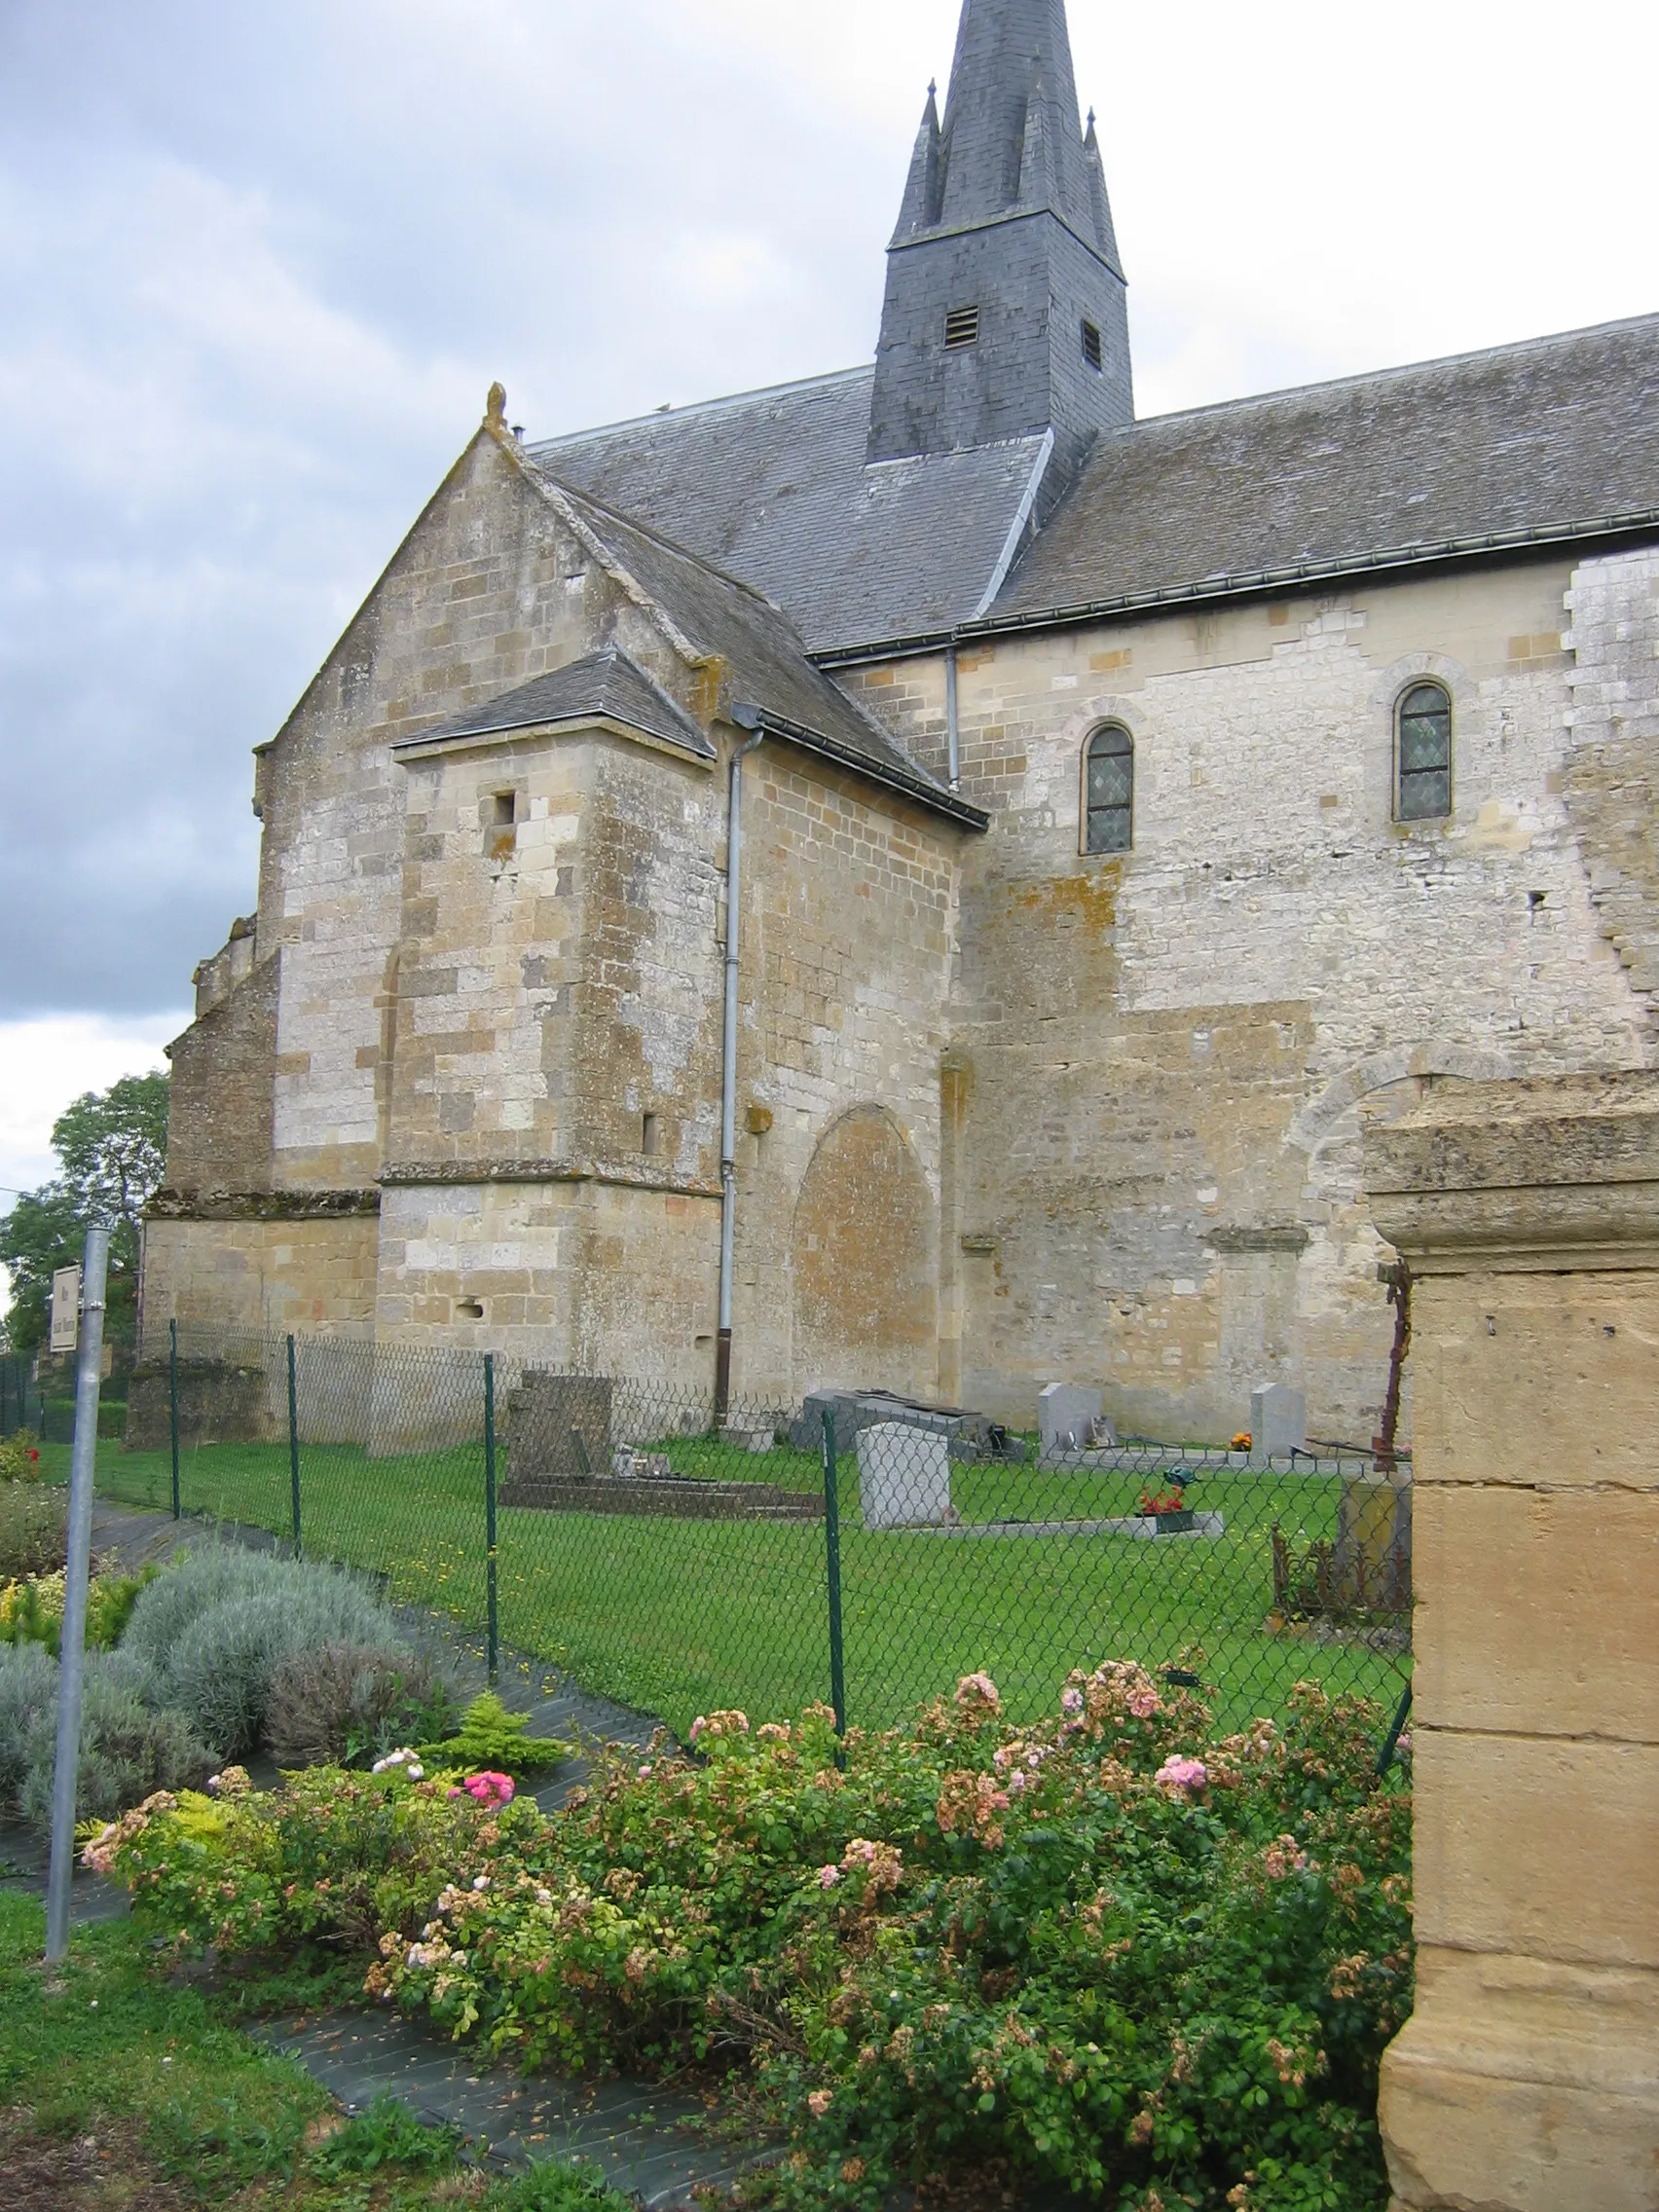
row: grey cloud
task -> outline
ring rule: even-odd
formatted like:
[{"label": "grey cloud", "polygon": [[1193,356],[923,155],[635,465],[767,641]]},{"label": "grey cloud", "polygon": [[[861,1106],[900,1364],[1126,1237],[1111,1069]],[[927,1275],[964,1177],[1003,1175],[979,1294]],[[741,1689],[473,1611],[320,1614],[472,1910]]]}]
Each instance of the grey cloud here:
[{"label": "grey cloud", "polygon": [[691,37],[685,10],[509,1],[487,9],[419,0],[291,0],[277,10],[208,0],[7,0],[0,17],[0,1018],[62,1008],[136,1014],[179,1003],[191,969],[252,899],[256,851],[248,748],[272,733],[477,420],[487,383],[502,375],[517,418],[543,433],[867,357],[879,303],[880,256],[906,152],[814,113],[809,85],[788,97]]}]

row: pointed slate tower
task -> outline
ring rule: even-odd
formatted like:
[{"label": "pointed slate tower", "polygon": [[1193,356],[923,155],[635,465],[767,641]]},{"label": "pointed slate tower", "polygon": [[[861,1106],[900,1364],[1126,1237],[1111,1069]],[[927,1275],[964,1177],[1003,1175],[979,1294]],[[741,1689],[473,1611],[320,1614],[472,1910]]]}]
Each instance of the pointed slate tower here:
[{"label": "pointed slate tower", "polygon": [[942,127],[931,86],[889,257],[867,456],[873,461],[977,447],[1052,428],[1061,471],[1074,466],[1097,430],[1133,420],[1125,298],[1092,113],[1086,137],[1080,123],[1064,0],[965,0]]}]

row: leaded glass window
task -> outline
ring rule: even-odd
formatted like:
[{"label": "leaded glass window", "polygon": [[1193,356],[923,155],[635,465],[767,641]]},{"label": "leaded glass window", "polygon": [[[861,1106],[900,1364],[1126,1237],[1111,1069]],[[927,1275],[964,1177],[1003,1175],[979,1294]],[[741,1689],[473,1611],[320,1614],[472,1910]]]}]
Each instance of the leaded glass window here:
[{"label": "leaded glass window", "polygon": [[1437,682],[1425,682],[1413,685],[1400,700],[1397,718],[1397,819],[1405,821],[1443,818],[1452,812],[1452,709],[1449,693]]},{"label": "leaded glass window", "polygon": [[1133,745],[1129,732],[1121,724],[1110,722],[1089,738],[1086,761],[1086,848],[1089,853],[1127,852],[1132,844]]}]

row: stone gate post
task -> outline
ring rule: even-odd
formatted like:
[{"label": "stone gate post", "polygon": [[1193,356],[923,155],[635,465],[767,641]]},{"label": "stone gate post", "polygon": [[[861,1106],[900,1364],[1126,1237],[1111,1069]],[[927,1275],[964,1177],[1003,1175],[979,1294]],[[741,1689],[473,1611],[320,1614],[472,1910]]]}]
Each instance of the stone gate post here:
[{"label": "stone gate post", "polygon": [[1437,1080],[1415,1109],[1366,1132],[1367,1178],[1375,1223],[1419,1277],[1414,1296],[1417,2011],[1384,2057],[1381,2110],[1397,2212],[1653,2212],[1659,2205],[1659,1073],[1488,1084]]}]

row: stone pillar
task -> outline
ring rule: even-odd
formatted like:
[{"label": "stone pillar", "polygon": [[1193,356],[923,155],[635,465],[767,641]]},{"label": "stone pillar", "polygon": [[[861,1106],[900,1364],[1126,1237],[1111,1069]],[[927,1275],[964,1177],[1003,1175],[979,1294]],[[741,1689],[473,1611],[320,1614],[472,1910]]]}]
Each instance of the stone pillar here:
[{"label": "stone pillar", "polygon": [[1408,1116],[1366,1132],[1367,1180],[1376,1224],[1419,1276],[1414,1296],[1417,2010],[1383,2059],[1381,2118],[1399,2212],[1652,2212],[1659,2203],[1659,1074],[1635,1073],[1487,1085],[1439,1080]]}]

